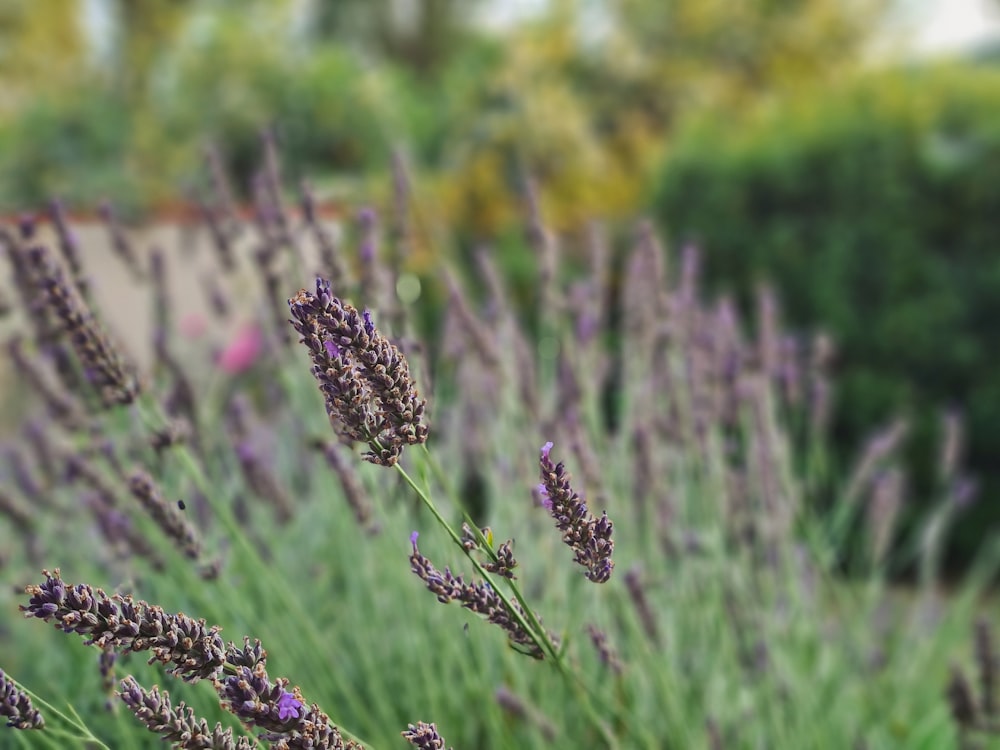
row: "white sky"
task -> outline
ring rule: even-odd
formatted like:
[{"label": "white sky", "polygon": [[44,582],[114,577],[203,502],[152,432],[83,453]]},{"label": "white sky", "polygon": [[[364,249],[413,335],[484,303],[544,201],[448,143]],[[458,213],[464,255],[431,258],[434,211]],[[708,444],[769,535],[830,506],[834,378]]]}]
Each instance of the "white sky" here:
[{"label": "white sky", "polygon": [[[912,50],[919,54],[941,54],[969,47],[990,38],[1000,38],[1000,0],[895,0],[900,18],[908,27],[912,35]],[[485,5],[482,15],[486,23],[502,25],[521,18],[529,17],[546,4],[547,0],[493,0]],[[95,39],[102,40],[98,47],[110,45],[109,34],[108,0],[81,0],[85,22]],[[579,0],[584,6],[588,0]],[[399,4],[406,5],[406,0]]]},{"label": "white sky", "polygon": [[912,0],[908,3],[916,14],[916,34],[913,43],[915,50],[931,54],[952,51],[1000,36],[1000,2],[996,0],[922,0],[918,3]]},{"label": "white sky", "polygon": [[[974,45],[987,39],[1000,37],[1000,0],[896,0],[898,16],[912,34],[911,48],[914,52],[932,55],[954,51]],[[547,0],[494,0],[485,6],[483,16],[488,24],[504,25],[518,19],[529,17],[546,4]],[[587,0],[578,0],[585,5]]]}]

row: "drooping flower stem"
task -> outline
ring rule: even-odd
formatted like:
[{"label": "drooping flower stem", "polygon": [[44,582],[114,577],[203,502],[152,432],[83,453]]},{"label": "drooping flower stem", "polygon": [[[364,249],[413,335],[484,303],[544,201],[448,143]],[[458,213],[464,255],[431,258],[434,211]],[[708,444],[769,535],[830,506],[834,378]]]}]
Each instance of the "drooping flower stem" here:
[{"label": "drooping flower stem", "polygon": [[[393,467],[413,490],[424,505],[471,562],[476,571],[491,587],[515,621],[532,639],[539,650],[551,659],[556,668],[576,695],[578,702],[609,748],[618,749],[618,742],[610,728],[595,707],[588,687],[579,676],[569,669],[558,646],[554,642],[522,595],[518,586],[511,580],[505,578],[519,606],[515,606],[507,595],[496,584],[487,570],[464,545],[461,537],[439,511],[427,492],[396,462]],[[495,563],[496,554],[475,523],[465,513],[467,522],[480,543],[480,547],[486,550]],[[433,465],[433,459],[424,444],[424,453]]]},{"label": "drooping flower stem", "polygon": [[[161,663],[167,673],[188,683],[211,680],[224,708],[237,716],[245,727],[266,730],[262,738],[286,748],[329,748],[333,750],[362,750],[363,744],[350,737],[345,745],[344,734],[315,703],[307,706],[298,687],[288,691],[288,678],[269,679],[266,669],[266,653],[259,641],[244,637],[244,647],[222,641],[219,626],[178,613],[168,613],[159,606],[121,594],[110,595],[85,583],[66,584],[58,571],[43,571],[47,579],[42,584],[26,586],[29,602],[18,607],[25,616],[55,625],[58,630],[82,636],[86,645],[119,654],[149,652],[148,664]],[[141,721],[154,731],[167,730],[172,740],[185,733],[209,735],[213,730],[182,705],[174,712],[165,693],[146,693],[131,676],[123,680],[120,695]],[[211,747],[233,748],[226,736],[219,735]],[[296,737],[288,742],[277,743],[292,732]],[[241,741],[237,748],[250,747]]]},{"label": "drooping flower stem", "polygon": [[57,727],[50,721],[46,723],[43,732],[46,737],[80,741],[91,747],[103,750],[112,750],[109,746],[104,743],[91,732],[71,705],[69,709],[72,715],[68,715],[49,703],[7,674],[5,679],[17,689],[29,697],[34,705],[44,710],[44,715],[50,718],[55,717],[69,726],[74,728],[79,733],[74,733]]},{"label": "drooping flower stem", "polygon": [[[326,640],[319,630],[312,615],[304,609],[301,601],[292,595],[287,583],[273,566],[262,561],[259,550],[253,546],[227,504],[214,501],[217,495],[213,490],[202,466],[193,453],[189,446],[182,444],[172,447],[171,455],[177,459],[197,490],[211,502],[217,520],[221,523],[235,547],[248,559],[257,562],[257,578],[266,590],[267,595],[300,623],[303,637],[287,640],[287,646],[300,649],[296,659],[305,665],[315,664],[310,648],[320,649]],[[151,409],[144,408],[145,404],[141,399],[135,406],[146,426],[154,430],[169,422],[154,402]],[[234,596],[229,602],[248,623],[254,621],[255,613],[249,610],[246,596]],[[346,691],[346,698],[352,705],[348,707],[355,713],[363,713],[365,707],[359,704],[352,691]],[[343,736],[367,747],[368,743],[341,728]]]},{"label": "drooping flower stem", "polygon": [[[465,551],[476,570],[491,587],[509,610],[519,626],[530,635],[538,649],[558,662],[560,658],[558,649],[545,634],[544,629],[536,626],[537,619],[530,615],[530,610],[524,605],[520,595],[515,596],[522,605],[527,616],[523,616],[513,605],[507,595],[498,588],[488,572],[464,547],[460,536],[438,510],[429,496],[397,462],[394,466],[403,478],[418,495],[423,503],[456,544]],[[489,549],[489,545],[483,544],[484,549]],[[469,524],[475,529],[475,524]],[[511,588],[516,591],[516,586]]]}]

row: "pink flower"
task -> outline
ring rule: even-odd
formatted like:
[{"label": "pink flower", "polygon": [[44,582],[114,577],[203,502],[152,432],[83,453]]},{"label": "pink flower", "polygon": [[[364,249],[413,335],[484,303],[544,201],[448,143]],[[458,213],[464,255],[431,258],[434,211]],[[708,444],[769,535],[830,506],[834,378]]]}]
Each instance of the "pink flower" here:
[{"label": "pink flower", "polygon": [[263,342],[261,332],[256,324],[251,323],[243,325],[218,356],[217,363],[218,367],[228,374],[237,375],[249,369],[261,353]]},{"label": "pink flower", "polygon": [[188,313],[180,320],[179,325],[180,332],[187,338],[192,339],[198,338],[206,332],[207,328],[207,322],[204,316],[197,313]]}]

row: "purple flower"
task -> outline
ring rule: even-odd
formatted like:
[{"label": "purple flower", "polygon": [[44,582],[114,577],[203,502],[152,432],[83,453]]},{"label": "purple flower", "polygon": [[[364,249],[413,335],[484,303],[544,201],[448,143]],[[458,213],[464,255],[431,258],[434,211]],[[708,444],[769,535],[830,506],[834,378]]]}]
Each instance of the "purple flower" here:
[{"label": "purple flower", "polygon": [[415,551],[416,547],[417,540],[419,536],[419,532],[413,531],[410,536],[410,541]]},{"label": "purple flower", "polygon": [[53,574],[45,571],[45,583],[27,586],[25,590],[30,597],[28,605],[19,607],[25,615],[52,622],[65,633],[78,633],[86,639],[86,645],[94,645],[101,649],[127,653],[149,651],[152,655],[150,662],[157,661],[169,667],[168,672],[188,682],[195,682],[201,679],[217,680],[226,660],[225,646],[215,626],[207,626],[204,620],[195,620],[182,614],[168,614],[159,607],[121,595],[110,597],[100,590],[85,584],[67,585],[56,570]]},{"label": "purple flower", "polygon": [[300,718],[301,714],[302,704],[292,693],[285,691],[280,697],[277,703],[279,721],[286,721],[292,718]]},{"label": "purple flower", "polygon": [[27,693],[20,689],[16,683],[0,669],[0,721],[6,720],[6,726],[22,730],[33,729],[40,729],[44,727],[44,720],[40,713],[33,706]]},{"label": "purple flower", "polygon": [[541,502],[556,522],[556,526],[563,534],[562,539],[575,553],[574,561],[587,568],[587,578],[596,583],[604,583],[609,580],[614,564],[612,560],[614,545],[612,538],[613,525],[604,512],[599,520],[590,513],[584,500],[570,485],[571,478],[563,463],[553,464],[549,455],[553,444],[549,441],[541,448],[540,465],[541,482],[538,489]]},{"label": "purple flower", "polygon": [[445,742],[438,732],[435,723],[428,724],[423,722],[419,722],[415,725],[409,724],[407,730],[401,733],[404,738],[412,745],[423,750],[442,750],[445,746]]},{"label": "purple flower", "polygon": [[374,336],[375,332],[375,327],[372,316],[371,311],[366,308],[363,312],[363,320],[366,333],[370,336]]},{"label": "purple flower", "polygon": [[384,466],[395,465],[404,446],[420,444],[426,441],[428,429],[424,421],[425,401],[419,398],[406,361],[396,346],[376,329],[369,314],[363,314],[332,295],[329,281],[318,277],[314,294],[304,289],[289,300],[292,324],[309,350],[313,365],[312,371],[324,396],[327,411],[335,429],[344,441],[367,443],[370,449],[365,455],[366,460]]},{"label": "purple flower", "polygon": [[541,504],[546,510],[551,510],[552,506],[552,502],[547,489],[544,483],[539,483],[536,488],[537,493],[541,500]]},{"label": "purple flower", "polygon": [[[86,303],[76,293],[65,277],[62,268],[44,246],[38,245],[27,251],[27,270],[31,272],[33,293],[38,294],[38,303],[59,320],[63,334],[76,354],[80,366],[90,384],[96,389],[105,408],[132,403],[140,393],[140,382],[135,368],[99,323]],[[39,306],[35,305],[33,315],[41,314]]]},{"label": "purple flower", "polygon": [[[428,589],[435,594],[439,602],[445,604],[456,600],[466,609],[483,617],[503,629],[514,646],[523,648],[525,653],[539,659],[544,658],[545,653],[539,645],[537,637],[523,627],[524,612],[516,602],[510,603],[500,597],[488,582],[468,581],[461,575],[454,575],[448,567],[441,571],[435,568],[430,560],[421,554],[416,545],[416,531],[410,537],[414,547],[410,559],[412,572],[425,582]],[[555,643],[555,635],[548,635]]]},{"label": "purple flower", "polygon": [[951,492],[954,503],[960,508],[965,508],[972,504],[976,497],[978,490],[978,484],[975,479],[967,477],[960,477],[954,484]]}]

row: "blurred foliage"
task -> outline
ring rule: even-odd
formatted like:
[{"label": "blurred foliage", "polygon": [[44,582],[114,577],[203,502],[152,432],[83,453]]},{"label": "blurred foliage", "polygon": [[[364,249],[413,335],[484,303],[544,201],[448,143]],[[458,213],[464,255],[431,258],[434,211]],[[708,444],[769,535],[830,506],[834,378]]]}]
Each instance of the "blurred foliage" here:
[{"label": "blurred foliage", "polygon": [[477,86],[459,87],[473,97],[449,100],[450,147],[441,166],[443,209],[450,225],[476,235],[492,235],[509,222],[518,209],[508,198],[520,175],[531,173],[546,187],[548,217],[558,227],[577,225],[590,218],[628,215],[640,204],[679,115],[709,106],[735,112],[757,98],[793,87],[822,85],[855,68],[887,4],[875,1],[807,0],[778,3],[768,0],[736,4],[695,0],[623,0],[604,3],[555,2],[547,15],[508,34],[494,69],[475,69]]},{"label": "blurred foliage", "polygon": [[21,210],[38,207],[53,195],[64,198],[71,204],[93,205],[104,196],[113,196],[126,208],[136,206],[128,197],[135,194],[136,182],[128,167],[131,138],[131,119],[120,98],[111,93],[66,88],[46,93],[36,98],[0,131],[0,203],[6,207]]},{"label": "blurred foliage", "polygon": [[160,60],[170,49],[183,29],[184,23],[194,4],[194,0],[114,0],[112,6],[120,25],[114,67],[115,78],[130,102],[141,98]]},{"label": "blurred foliage", "polygon": [[159,145],[170,148],[172,160],[178,164],[197,159],[200,149],[192,148],[191,138],[201,137],[222,146],[238,186],[247,186],[260,153],[258,134],[262,127],[273,125],[278,129],[283,160],[299,176],[316,168],[356,172],[388,162],[389,142],[383,128],[387,108],[379,78],[368,74],[357,58],[334,46],[300,52],[274,41],[274,29],[266,13],[251,24],[240,8],[213,14],[196,34],[178,46],[149,110],[153,120],[147,127],[168,141]]},{"label": "blurred foliage", "polygon": [[390,2],[373,3],[368,0],[340,0],[333,2],[313,1],[308,33],[316,41],[347,42],[358,48],[380,55],[399,65],[423,72],[433,70],[447,61],[456,45],[460,43],[464,29],[463,19],[476,5],[475,0],[424,0],[418,3],[408,3],[406,15],[401,18],[397,4]]},{"label": "blurred foliage", "polygon": [[[983,479],[980,495],[988,499],[1000,486],[992,449],[1000,440],[1000,384],[1000,334],[995,324],[1000,310],[1000,230],[995,220],[1000,192],[1000,70],[947,68],[894,73],[812,92],[780,105],[762,106],[736,122],[706,116],[690,124],[678,138],[661,176],[654,209],[675,237],[693,236],[703,243],[709,257],[707,270],[717,284],[732,287],[749,306],[755,284],[764,275],[780,288],[785,312],[796,327],[830,329],[838,343],[834,439],[845,457],[875,425],[901,412],[911,416],[910,465],[915,481],[911,494],[925,502],[948,489],[939,486],[940,414],[945,407],[956,406],[967,415],[971,469]],[[964,556],[1000,518],[996,505],[983,501],[969,516],[958,538],[966,547],[953,552]]]},{"label": "blurred foliage", "polygon": [[[220,145],[239,189],[247,189],[260,151],[259,134],[263,127],[276,126],[290,176],[334,170],[356,173],[388,162],[390,142],[384,133],[389,97],[379,77],[369,74],[357,57],[335,46],[301,50],[275,39],[275,28],[290,24],[287,7],[258,4],[252,9],[222,5],[189,20],[187,31],[176,28],[175,8],[159,23],[146,18],[144,34],[151,38],[158,34],[171,45],[154,55],[142,47],[125,47],[122,68],[133,72],[107,79],[96,69],[72,87],[45,88],[0,130],[0,200],[8,207],[18,209],[39,204],[54,194],[89,207],[105,196],[135,211],[175,201],[179,187],[187,188],[199,172],[204,144],[211,142]],[[135,86],[136,74],[146,66],[144,86]]]},{"label": "blurred foliage", "polygon": [[[556,226],[567,227],[594,217],[628,215],[639,206],[679,114],[711,105],[737,110],[759,96],[797,86],[822,85],[856,66],[887,0],[757,0],[738,4],[684,0],[553,1],[536,17],[497,31],[479,25],[474,15],[485,3],[432,0],[409,4],[364,2],[188,0],[94,0],[108,14],[110,55],[88,54],[80,33],[83,3],[61,0],[29,12],[23,0],[5,14],[7,35],[29,45],[37,60],[61,60],[66,75],[40,70],[31,87],[37,96],[21,103],[16,117],[0,126],[0,141],[10,153],[0,183],[5,207],[31,205],[64,185],[82,181],[103,186],[113,199],[156,206],[193,179],[206,138],[220,144],[240,181],[248,179],[260,127],[276,125],[286,164],[292,174],[382,171],[392,145],[404,145],[429,183],[431,214],[467,240],[507,231],[519,209],[511,195],[526,173],[539,179],[545,190],[547,215]],[[77,165],[60,158],[46,165],[19,155],[22,150],[44,157],[47,145],[23,143],[32,136],[24,122],[42,123],[41,133],[62,133],[64,122],[88,120],[84,132],[121,131],[119,158],[112,159],[84,136],[76,143]],[[155,176],[127,191],[115,188],[124,165],[134,173]],[[67,30],[49,37],[28,32],[34,26]],[[20,73],[8,66],[0,70],[0,82]],[[93,174],[98,157],[107,176]]]},{"label": "blurred foliage", "polygon": [[86,61],[86,45],[79,19],[79,0],[49,0],[40,13],[38,3],[31,0],[5,0],[0,5],[0,78],[3,94],[0,98],[0,113],[10,113],[30,103],[39,90],[51,90],[78,80],[79,73]]}]

